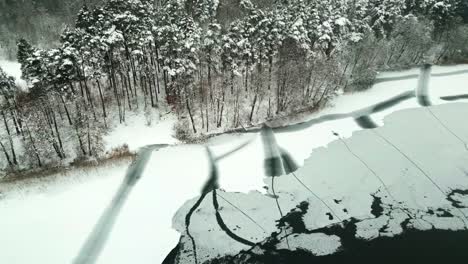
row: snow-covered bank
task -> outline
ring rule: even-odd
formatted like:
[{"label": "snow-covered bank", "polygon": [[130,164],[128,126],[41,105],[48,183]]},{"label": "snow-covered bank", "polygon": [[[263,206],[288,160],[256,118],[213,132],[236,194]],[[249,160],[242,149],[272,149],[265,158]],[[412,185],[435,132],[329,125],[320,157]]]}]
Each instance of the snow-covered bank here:
[{"label": "snow-covered bank", "polygon": [[[126,145],[131,152],[137,152],[139,148],[143,147],[149,144],[175,144],[179,142],[173,136],[173,127],[176,122],[176,117],[171,113],[163,113],[165,108],[162,101],[158,108],[146,107],[135,108],[126,112],[125,122],[119,124],[116,110],[111,107],[107,108],[107,125],[109,129],[103,130],[100,125],[94,124],[92,128],[98,136],[96,140],[91,140],[92,144],[96,142],[96,148],[99,149],[96,159],[103,159],[113,155],[113,149],[123,150],[122,146]],[[27,137],[21,137],[20,134],[14,132],[16,121],[13,117],[14,112],[6,111],[6,121],[0,116],[1,120],[0,125],[0,139],[6,147],[6,156],[2,148],[0,148],[0,178],[6,175],[10,165],[6,158],[7,154],[9,160],[13,160],[13,152],[17,157],[18,163],[15,167],[16,171],[32,169],[39,164],[25,152],[29,144]],[[83,159],[87,158],[82,156],[83,148],[77,146],[82,143],[76,142],[76,132],[74,127],[63,126],[58,122],[57,134],[61,145],[63,144],[65,158],[56,159],[56,157],[48,152],[48,148],[43,145],[38,147],[41,158],[43,164],[62,167],[67,167],[78,158]],[[17,84],[21,87],[26,87],[26,83],[21,78],[21,65],[17,62],[0,59],[0,66],[9,75],[15,78]],[[73,114],[76,109],[73,104],[68,106],[67,115],[63,112],[62,105],[57,106],[57,120],[63,121],[68,115],[68,111]],[[28,109],[21,112],[23,118],[34,120],[41,118],[39,117],[31,118],[28,113]],[[11,133],[12,143],[10,145],[6,124]],[[31,129],[34,129],[37,124],[32,123],[28,123]],[[33,137],[36,142],[44,142],[35,137],[33,131]],[[54,133],[49,136],[54,138]],[[100,151],[102,147],[103,152]]]}]

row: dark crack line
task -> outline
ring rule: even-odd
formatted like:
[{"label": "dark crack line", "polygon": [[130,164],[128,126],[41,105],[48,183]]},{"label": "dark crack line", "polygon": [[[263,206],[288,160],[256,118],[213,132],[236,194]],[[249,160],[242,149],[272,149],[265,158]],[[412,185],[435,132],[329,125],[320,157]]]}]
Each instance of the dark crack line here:
[{"label": "dark crack line", "polygon": [[[399,210],[406,214],[408,216],[408,220],[414,220],[418,221],[418,222],[422,227],[422,223],[420,221],[421,219],[417,217],[417,215],[412,213],[409,208],[402,207],[396,206],[391,206],[391,209],[394,210]],[[424,211],[418,209],[415,211],[419,211],[424,212]],[[425,213],[427,213],[426,211]]]},{"label": "dark crack line", "polygon": [[[402,203],[390,204],[386,204],[384,203],[382,204],[387,206],[382,206],[384,209],[392,211],[400,210],[402,212],[407,215],[408,218],[404,220],[414,220],[418,222],[421,226],[423,226],[420,220],[427,222],[427,221],[422,219],[419,217],[418,217],[417,213],[421,213],[426,214],[429,212],[416,208],[412,208],[400,207],[400,204]],[[411,211],[415,211],[414,213]],[[391,212],[388,213],[391,214]]]},{"label": "dark crack line", "polygon": [[217,194],[216,190],[213,190],[212,193],[213,205],[216,212],[216,216],[217,222],[220,228],[230,237],[236,241],[245,245],[253,247],[255,243],[248,240],[237,235],[228,228],[223,219],[219,211],[219,205],[217,199]]},{"label": "dark crack line", "polygon": [[194,239],[190,232],[190,227],[189,229],[191,222],[191,218],[196,209],[200,206],[201,202],[203,201],[207,194],[208,193],[203,193],[199,199],[197,201],[191,208],[185,218],[185,220],[186,232],[192,243],[194,258],[196,264],[198,264],[197,252],[196,248],[196,244]]},{"label": "dark crack line", "polygon": [[274,180],[275,176],[272,176],[271,179],[272,190],[273,196],[276,202],[278,210],[282,219],[283,216],[283,213],[279,204],[278,200],[278,196],[276,194],[274,186]]},{"label": "dark crack line", "polygon": [[[419,170],[435,187],[436,187],[446,198],[447,194],[431,177],[414,161],[394,144],[378,132],[376,130],[372,130],[375,134],[376,135],[386,142],[396,150]],[[461,210],[459,208],[455,208],[465,217],[468,221],[468,216]]]},{"label": "dark crack line", "polygon": [[431,115],[436,119],[438,123],[450,133],[461,142],[465,149],[468,150],[468,143],[466,142],[461,138],[454,132],[438,117],[435,114],[429,107],[426,107],[426,108]]},{"label": "dark crack line", "polygon": [[219,226],[227,235],[236,241],[240,243],[244,244],[248,246],[253,246],[256,244],[248,240],[237,235],[230,230],[225,223],[219,211],[219,204],[217,200],[217,195],[218,181],[218,177],[217,162],[208,146],[206,148],[207,154],[209,159],[211,170],[211,176],[209,180],[203,190],[204,197],[210,190],[212,192],[212,196],[213,206],[215,210],[216,219]]},{"label": "dark crack line", "polygon": [[305,188],[316,198],[326,207],[327,207],[339,221],[343,221],[342,220],[334,211],[326,202],[317,195],[303,182],[294,174],[296,173],[292,173],[293,177]]},{"label": "dark crack line", "polygon": [[396,200],[397,201],[390,191],[388,187],[383,180],[368,164],[353,151],[352,150],[346,142],[335,132],[336,133],[334,133],[345,146],[349,152],[350,153],[366,167],[379,181],[384,188],[387,193],[396,204]]},{"label": "dark crack line", "polygon": [[[392,212],[399,210],[407,216],[400,224],[404,229],[406,229],[406,226],[402,226],[401,224],[407,221],[415,220],[419,223],[421,227],[423,226],[421,220],[427,222],[432,225],[432,224],[427,221],[420,218],[415,214],[412,213],[409,208],[401,207],[397,205],[399,204],[388,204],[382,203],[381,208],[385,209],[384,210],[384,214],[389,217],[389,219],[386,225],[388,229],[388,227],[390,220],[395,220],[395,218],[391,216]],[[415,208],[414,211],[422,213],[427,214],[427,211],[425,211]],[[377,196],[373,196],[374,198]],[[380,233],[379,231],[379,235],[380,237]]]},{"label": "dark crack line", "polygon": [[218,186],[218,174],[216,164],[213,156],[211,151],[209,147],[205,147],[207,155],[209,160],[210,168],[210,174],[208,179],[204,185],[200,197],[197,201],[191,208],[185,218],[186,232],[190,239],[192,243],[195,263],[198,264],[198,260],[196,248],[196,244],[194,239],[190,232],[190,228],[191,218],[196,209],[200,206],[202,202],[208,193],[215,190]]},{"label": "dark crack line", "polygon": [[[299,233],[309,234],[322,233],[326,235],[335,235],[341,238],[342,250],[348,250],[354,247],[351,246],[355,242],[364,242],[364,240],[357,237],[357,223],[375,219],[376,218],[363,218],[359,219],[355,218],[349,218],[351,219],[339,223],[335,223],[322,227],[314,229],[307,229]],[[411,213],[406,212],[400,208],[394,207],[390,204],[383,204],[391,207],[385,206],[384,207],[387,211],[384,215],[388,217],[385,225],[378,230],[378,237],[388,237],[384,235],[386,233],[393,237],[398,237],[399,234],[394,234],[389,228],[391,223],[397,219],[391,213],[397,210],[401,210],[407,216],[399,224],[404,233],[410,229],[423,232],[426,230],[417,229],[412,221],[412,228],[408,227],[409,223],[413,219],[420,223],[419,221],[425,222],[435,230],[435,225],[423,218],[412,218]],[[281,248],[279,251],[277,247],[285,238],[299,234],[297,233],[291,233],[282,238],[278,238],[277,234],[272,234],[272,236],[263,242],[258,244],[259,248],[264,251],[268,251],[273,257],[281,255]],[[252,258],[246,258],[250,253],[254,258],[261,256],[262,253],[258,253],[254,247],[246,251],[240,252],[229,259],[229,263],[234,263],[233,259],[244,260],[252,260]],[[428,212],[416,209],[414,210],[426,213]],[[238,258],[245,254],[243,258]]]},{"label": "dark crack line", "polygon": [[[277,206],[278,210],[282,219],[284,216],[282,211],[278,200],[278,196],[276,194],[274,186],[274,180],[275,176],[272,176],[271,179],[272,192]],[[289,242],[286,236],[286,240],[287,244],[289,250],[290,248]],[[285,228],[285,234],[287,237],[287,233]]]},{"label": "dark crack line", "polygon": [[[433,224],[427,220],[423,218],[424,216],[428,214],[428,211],[426,211],[416,208],[393,207],[392,206],[392,210],[399,210],[406,214],[409,217],[402,222],[402,223],[408,220],[408,221],[413,220],[417,221],[420,225],[422,227],[423,225],[421,221],[423,221],[429,224],[433,229],[435,228]],[[417,229],[416,228],[413,222],[413,228]],[[418,216],[418,213],[423,215]],[[415,211],[414,213],[410,211]],[[407,228],[406,225],[404,229]]]},{"label": "dark crack line", "polygon": [[383,140],[389,145],[393,147],[396,150],[411,163],[428,179],[439,191],[445,195],[447,194],[443,191],[443,190],[421,167],[406,154],[401,150],[394,144],[393,143],[378,132],[376,130],[372,130],[374,133],[376,135]]},{"label": "dark crack line", "polygon": [[[440,125],[448,131],[455,137],[463,144],[465,149],[468,150],[468,144],[463,140],[446,125],[444,123],[441,119],[436,116],[432,110],[428,107],[431,103],[428,96],[429,82],[430,78],[431,66],[426,64],[421,71],[421,75],[419,80],[416,94],[417,94],[420,105],[426,107],[429,112],[437,121]],[[447,76],[447,74],[441,74],[437,76]],[[466,70],[462,70],[461,72],[466,72]],[[435,76],[437,75],[432,75]]]},{"label": "dark crack line", "polygon": [[[406,214],[406,218],[401,222],[400,221],[400,226],[405,230],[407,229],[406,225],[402,225],[405,221],[409,221],[413,220],[417,221],[420,225],[421,227],[423,226],[421,221],[423,221],[429,224],[434,228],[434,225],[428,221],[424,219],[412,214],[407,208],[398,207],[394,207],[394,206],[390,204],[389,207],[383,207],[389,210],[384,214],[390,218],[387,221],[386,225],[379,229],[379,237],[380,237],[382,233],[389,233],[385,230],[389,228],[389,223],[390,225],[391,220],[395,220],[395,218],[391,216],[392,212],[399,210],[405,214]],[[427,214],[427,211],[423,211],[418,209],[415,210]],[[415,228],[414,225],[413,223],[413,228]]]},{"label": "dark crack line", "polygon": [[[379,180],[381,184],[384,188],[387,193],[391,198],[395,204],[399,204],[398,203],[397,199],[393,196],[389,190],[389,189],[381,177],[379,177],[377,173],[372,169],[370,167],[367,163],[351,150],[351,149],[341,137],[340,136],[341,141],[347,146],[349,152],[353,153],[355,157],[361,161],[373,174]],[[406,213],[411,220],[412,218],[409,213]],[[375,130],[373,129],[372,130],[375,134]],[[401,207],[400,210],[404,211]]]},{"label": "dark crack line", "polygon": [[261,229],[262,229],[264,233],[267,233],[265,229],[257,222],[251,217],[241,209],[240,208],[229,201],[224,197],[221,194],[217,193],[217,197],[218,196],[227,203],[237,210],[245,216],[257,226]]}]

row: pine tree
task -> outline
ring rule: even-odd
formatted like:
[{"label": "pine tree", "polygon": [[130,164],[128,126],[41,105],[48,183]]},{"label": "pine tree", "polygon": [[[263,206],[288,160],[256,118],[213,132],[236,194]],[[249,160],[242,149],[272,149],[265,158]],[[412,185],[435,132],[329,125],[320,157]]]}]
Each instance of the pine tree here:
[{"label": "pine tree", "polygon": [[[18,134],[20,133],[20,128],[21,124],[17,117],[16,108],[15,109],[16,101],[15,103],[16,98],[17,88],[13,77],[7,75],[0,66],[0,94],[3,98],[0,101],[0,112],[5,130],[6,130],[6,135],[0,134],[0,143],[3,152],[10,166],[18,165],[18,160],[16,154],[15,148],[13,142],[13,132],[10,128],[8,117],[10,114],[10,118],[15,127]],[[2,136],[6,136],[8,139],[11,154],[11,158],[6,147],[2,142]]]}]

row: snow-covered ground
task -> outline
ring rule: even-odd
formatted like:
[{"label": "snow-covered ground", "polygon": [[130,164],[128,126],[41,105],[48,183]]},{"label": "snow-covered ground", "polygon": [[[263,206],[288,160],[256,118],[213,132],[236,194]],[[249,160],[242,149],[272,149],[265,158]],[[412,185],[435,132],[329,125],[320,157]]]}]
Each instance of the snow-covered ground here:
[{"label": "snow-covered ground", "polygon": [[[304,125],[278,131],[276,137],[278,144],[290,152],[297,162],[304,166],[297,175],[333,209],[340,218],[355,216],[367,217],[372,199],[369,195],[381,187],[379,180],[351,154],[344,151],[342,141],[331,132],[336,133],[383,175],[391,190],[409,206],[427,208],[429,203],[443,207],[447,204],[419,170],[367,131],[354,133],[362,129],[356,122],[352,113],[405,92],[413,92],[417,85],[417,78],[380,82],[368,91],[344,95],[335,99],[331,106],[310,117]],[[72,172],[61,180],[33,184],[19,183],[0,186],[3,197],[0,201],[0,263],[70,263],[75,258],[89,233],[122,181],[128,164],[96,168],[90,177],[82,177],[83,172]],[[177,146],[153,152],[148,164],[124,205],[97,263],[159,263],[179,241],[179,233],[186,233],[185,216],[199,196],[209,176],[209,163],[205,148],[201,146]],[[228,227],[249,240],[260,242],[277,229],[275,220],[280,217],[271,193],[271,181],[265,181],[263,164],[264,158],[262,142],[257,132],[237,135],[223,135],[212,139],[207,144],[217,158],[250,141],[246,147],[218,161],[220,192],[218,202]],[[437,177],[446,172],[455,173],[441,182],[444,188],[467,187],[465,181],[458,181],[468,159],[456,139],[429,116],[425,109],[395,113],[381,132],[386,135],[401,135],[396,143],[424,165],[424,171],[432,171]],[[197,242],[200,259],[207,259],[228,253],[234,253],[246,247],[227,236],[216,223],[210,194],[193,214],[190,231]],[[107,150],[127,143],[132,151],[147,144],[162,143],[173,144],[171,118],[165,119],[156,125],[146,126],[144,117],[135,117],[106,136]],[[314,228],[337,221],[336,216],[332,221],[325,213],[328,209],[290,176],[278,178],[279,201],[285,214],[306,198],[310,203],[308,227]],[[450,103],[440,96],[467,94],[468,73],[446,77],[436,76],[431,78],[429,96],[434,104]],[[463,103],[457,108],[433,108],[463,140],[468,141],[468,128],[456,120],[468,111]],[[369,114],[376,124],[383,124],[386,116],[405,109],[420,107],[414,97],[380,112]],[[339,243],[336,239],[319,235],[313,237],[314,244],[327,244],[330,248],[316,249],[318,253],[333,252]],[[433,67],[432,74],[468,69],[468,66]],[[381,74],[382,78],[417,74],[419,70]],[[428,200],[419,201],[423,193],[415,191],[413,196],[407,195],[421,184],[426,187],[419,189],[430,193]],[[305,238],[299,235],[290,243],[299,248]],[[348,114],[327,121],[320,118],[337,114]],[[430,166],[436,159],[448,163],[440,167]],[[256,217],[251,220],[240,212],[239,208]],[[193,262],[189,246],[184,259]],[[384,193],[382,189],[378,194],[387,203]],[[333,204],[335,199],[342,200],[341,205]],[[405,141],[406,135],[415,141]],[[323,171],[334,172],[331,177]],[[432,146],[422,145],[434,141]],[[361,231],[362,236],[372,237]],[[457,166],[449,167],[451,161]],[[417,129],[421,120],[421,130]]]},{"label": "snow-covered ground", "polygon": [[23,88],[27,87],[26,86],[26,82],[20,78],[22,74],[21,71],[21,65],[17,62],[5,60],[2,60],[2,58],[0,58],[0,66],[6,73],[15,78],[16,82],[17,85]]},{"label": "snow-covered ground", "polygon": [[180,235],[172,226],[172,220],[178,209],[188,200],[199,195],[209,173],[209,165],[205,149],[200,146],[182,146],[178,147],[162,149],[153,153],[148,163],[148,167],[144,171],[141,179],[132,191],[120,214],[97,263],[161,263],[169,252],[177,245]]},{"label": "snow-covered ground", "polygon": [[71,263],[71,259],[78,254],[79,249],[86,239],[103,210],[108,206],[124,175],[130,161],[114,163],[95,168],[73,170],[53,177],[41,178],[0,184],[0,263],[24,264],[33,263]]},{"label": "snow-covered ground", "polygon": [[126,120],[126,122],[122,124],[117,124],[112,127],[108,134],[104,136],[104,142],[106,151],[126,145],[128,145],[130,151],[137,151],[138,149],[147,145],[158,144],[175,144],[179,142],[173,137],[173,128],[176,121],[176,117],[172,115],[166,115],[161,117],[157,111],[154,111],[151,115],[151,120],[148,115],[146,116],[139,113],[139,114],[130,113]]}]

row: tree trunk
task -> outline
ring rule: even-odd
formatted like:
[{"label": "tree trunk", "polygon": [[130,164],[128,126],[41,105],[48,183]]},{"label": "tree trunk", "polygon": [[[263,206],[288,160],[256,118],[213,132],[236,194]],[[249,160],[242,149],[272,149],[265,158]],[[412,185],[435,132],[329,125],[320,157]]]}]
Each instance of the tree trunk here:
[{"label": "tree trunk", "polygon": [[51,109],[51,113],[53,120],[54,125],[57,136],[58,142],[59,142],[60,150],[62,154],[62,157],[65,158],[66,156],[64,151],[63,144],[60,133],[58,127],[56,118],[55,113],[53,110],[54,109]]},{"label": "tree trunk", "polygon": [[100,97],[101,103],[103,114],[103,118],[106,129],[107,127],[107,121],[106,123],[107,114],[106,110],[105,103],[101,87],[100,83],[98,79],[96,79],[96,84],[97,84]]},{"label": "tree trunk", "polygon": [[254,112],[256,103],[257,101],[258,93],[255,93],[254,99],[251,107],[251,110],[249,118],[249,122],[252,123],[253,117]]},{"label": "tree trunk", "polygon": [[32,147],[36,157],[38,164],[39,167],[42,167],[42,163],[34,140],[31,134],[31,132],[28,125],[25,123],[26,128],[29,136],[30,142],[31,140]]},{"label": "tree trunk", "polygon": [[73,122],[72,122],[70,114],[65,101],[62,95],[59,95],[60,98],[65,110],[66,114],[69,124],[69,125],[73,125]]},{"label": "tree trunk", "polygon": [[13,164],[10,159],[10,157],[3,143],[0,140],[0,146],[1,146],[5,156],[7,160],[9,166],[12,167],[13,165]]},{"label": "tree trunk", "polygon": [[189,103],[189,101],[187,97],[186,98],[186,106],[189,114],[189,118],[190,117],[193,130],[194,133],[197,133],[196,127],[195,126],[193,117]]},{"label": "tree trunk", "polygon": [[7,133],[9,140],[11,150],[14,164],[18,164],[15,151],[14,148],[12,137],[8,124],[7,119],[6,121],[6,116],[3,110],[1,112],[4,122],[4,123]]},{"label": "tree trunk", "polygon": [[84,145],[82,140],[78,129],[76,125],[75,128],[76,133],[79,143],[80,148],[84,156],[88,155],[87,154],[86,149],[85,151]]},{"label": "tree trunk", "polygon": [[110,73],[109,71],[109,81],[111,85],[111,86],[114,90],[114,94],[117,102],[119,113],[119,123],[122,123],[123,119],[122,115],[120,98],[119,97],[117,86],[115,78],[115,71],[113,63],[112,53],[112,49],[110,52],[109,50]]}]

